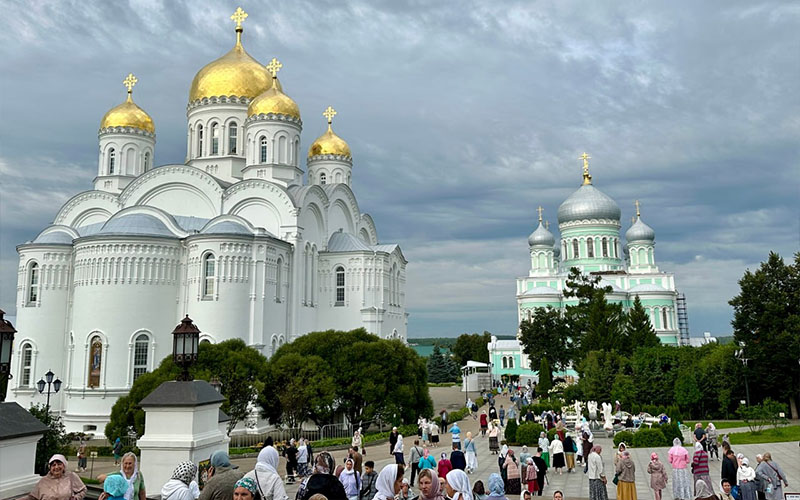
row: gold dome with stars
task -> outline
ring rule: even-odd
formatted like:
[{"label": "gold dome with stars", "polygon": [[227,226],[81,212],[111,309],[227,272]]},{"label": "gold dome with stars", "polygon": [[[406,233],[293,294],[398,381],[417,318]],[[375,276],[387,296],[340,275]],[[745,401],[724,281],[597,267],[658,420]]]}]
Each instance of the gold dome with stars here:
[{"label": "gold dome with stars", "polygon": [[109,110],[103,117],[100,125],[100,129],[115,127],[127,127],[139,129],[151,133],[155,133],[155,127],[152,118],[132,100],[132,88],[138,81],[132,73],[122,82],[128,89],[127,98],[125,102]]},{"label": "gold dome with stars", "polygon": [[331,126],[332,119],[337,113],[330,105],[323,114],[328,120],[328,127],[327,131],[315,140],[310,147],[308,153],[308,158],[320,155],[338,155],[352,158],[351,151],[347,142],[334,133]]},{"label": "gold dome with stars", "polygon": [[[271,86],[252,101],[248,107],[248,116],[252,116],[264,114],[286,115],[299,120],[301,119],[299,108],[293,99],[283,93],[281,85],[276,84]],[[265,69],[273,76],[271,76],[277,83],[277,73],[283,65],[274,57]]]},{"label": "gold dome with stars", "polygon": [[[231,17],[236,23],[236,30],[237,38],[235,46],[227,53],[218,59],[204,66],[195,76],[192,82],[189,95],[189,103],[206,98],[229,96],[243,97],[252,99],[273,86],[273,78],[267,69],[246,52],[241,42],[241,37],[243,30],[241,24],[248,15],[239,7]],[[280,83],[276,79],[275,83],[280,91]]]}]

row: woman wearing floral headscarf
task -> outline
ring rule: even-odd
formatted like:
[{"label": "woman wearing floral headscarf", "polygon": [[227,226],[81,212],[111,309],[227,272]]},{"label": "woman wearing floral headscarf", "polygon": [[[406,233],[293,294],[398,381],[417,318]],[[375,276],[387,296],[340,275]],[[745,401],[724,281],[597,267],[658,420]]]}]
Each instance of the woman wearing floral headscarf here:
[{"label": "woman wearing floral headscarf", "polygon": [[647,471],[650,476],[650,486],[654,493],[654,500],[661,500],[661,491],[666,487],[668,478],[664,466],[660,461],[657,453],[653,452],[651,455],[651,460],[648,466]]},{"label": "woman wearing floral headscarf", "polygon": [[521,494],[520,474],[518,465],[517,465],[513,450],[508,450],[503,466],[506,471],[506,492],[509,494]]},{"label": "woman wearing floral headscarf", "polygon": [[335,463],[333,457],[327,452],[323,451],[317,455],[314,469],[311,475],[302,482],[296,495],[296,500],[308,500],[314,495],[318,493],[322,493],[330,500],[347,500],[347,496],[343,485],[334,474]]},{"label": "woman wearing floral headscarf", "polygon": [[[372,500],[394,500],[395,496],[400,490],[404,473],[404,469],[402,465],[396,464],[391,464],[383,468],[379,474],[377,480],[377,492]],[[329,499],[331,498],[326,494]]]},{"label": "woman wearing floral headscarf", "polygon": [[233,493],[233,500],[260,500],[257,483],[254,479],[247,477],[243,477],[236,482]]},{"label": "woman wearing floral headscarf", "polygon": [[68,470],[68,464],[66,458],[60,454],[54,454],[48,462],[49,470],[47,474],[38,481],[31,492],[26,496],[22,500],[82,500],[86,494],[86,487],[78,475]]},{"label": "woman wearing floral headscarf", "polygon": [[267,446],[259,452],[255,468],[243,477],[254,480],[258,488],[259,495],[262,500],[284,500],[288,497],[285,490],[283,482],[277,471],[279,460],[279,455],[276,449],[271,446]]},{"label": "woman wearing floral headscarf", "polygon": [[194,495],[189,485],[196,479],[197,473],[197,466],[192,462],[186,461],[179,464],[173,472],[171,479],[164,484],[161,491],[161,496],[162,500],[195,500]]},{"label": "woman wearing floral headscarf", "polygon": [[448,497],[452,500],[473,500],[471,486],[467,474],[463,471],[459,469],[454,469],[447,474],[446,478],[446,486]]}]

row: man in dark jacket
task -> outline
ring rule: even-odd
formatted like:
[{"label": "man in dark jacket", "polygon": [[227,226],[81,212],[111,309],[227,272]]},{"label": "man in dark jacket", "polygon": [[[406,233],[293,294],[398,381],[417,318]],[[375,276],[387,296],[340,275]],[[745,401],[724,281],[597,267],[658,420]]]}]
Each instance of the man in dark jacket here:
[{"label": "man in dark jacket", "polygon": [[393,456],[394,454],[394,449],[397,442],[399,433],[397,427],[393,427],[391,432],[389,436],[389,454]]},{"label": "man in dark jacket", "polygon": [[453,450],[450,456],[450,461],[454,469],[458,469],[462,470],[462,471],[466,469],[466,461],[464,453],[458,449],[458,446],[454,444],[452,448]]},{"label": "man in dark jacket", "polygon": [[360,491],[359,500],[372,500],[377,493],[377,479],[378,475],[374,470],[374,462],[370,460],[364,463],[364,469],[365,471],[362,477],[362,486]]},{"label": "man in dark jacket", "polygon": [[230,462],[228,454],[223,451],[215,451],[210,458],[210,466],[208,470],[208,474],[209,478],[205,484],[199,498],[201,500],[232,500],[234,487],[235,483],[243,477],[243,472],[237,470],[239,466],[233,466]]},{"label": "man in dark jacket", "polygon": [[721,479],[726,479],[733,485],[737,484],[737,475],[738,463],[734,452],[730,449],[728,449],[722,461],[721,468]]},{"label": "man in dark jacket", "polygon": [[287,479],[287,483],[292,484],[295,482],[295,473],[297,469],[297,455],[298,451],[295,444],[295,440],[291,439],[288,447],[286,447],[284,451],[284,455],[287,460],[286,467]]}]

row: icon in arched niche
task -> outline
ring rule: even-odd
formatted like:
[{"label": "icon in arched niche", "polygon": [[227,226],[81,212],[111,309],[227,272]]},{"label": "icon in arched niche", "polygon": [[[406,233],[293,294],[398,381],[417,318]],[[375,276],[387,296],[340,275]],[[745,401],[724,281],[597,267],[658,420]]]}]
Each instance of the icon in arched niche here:
[{"label": "icon in arched niche", "polygon": [[100,337],[96,336],[91,339],[90,348],[88,387],[99,387],[100,383],[100,376],[102,365],[102,342]]}]

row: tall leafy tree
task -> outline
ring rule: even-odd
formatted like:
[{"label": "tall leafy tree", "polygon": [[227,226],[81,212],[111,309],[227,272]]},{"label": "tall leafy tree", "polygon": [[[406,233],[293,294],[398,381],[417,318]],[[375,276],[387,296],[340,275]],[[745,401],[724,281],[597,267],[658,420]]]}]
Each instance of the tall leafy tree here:
[{"label": "tall leafy tree", "polygon": [[643,347],[651,347],[658,346],[660,342],[651,323],[649,315],[643,306],[638,295],[636,295],[634,302],[627,314],[626,334],[628,338],[628,343],[631,347],[631,351]]},{"label": "tall leafy tree", "polygon": [[458,337],[451,350],[456,361],[461,366],[465,366],[468,360],[476,361],[485,363],[489,363],[489,354],[487,346],[491,341],[491,333],[486,331],[482,334],[475,333],[471,334],[463,334]]},{"label": "tall leafy tree", "polygon": [[451,357],[442,353],[438,345],[435,345],[433,351],[427,360],[428,377],[428,381],[434,383],[453,382],[458,378],[459,368]]},{"label": "tall leafy tree", "polygon": [[537,393],[543,397],[547,397],[548,393],[553,387],[552,371],[547,357],[545,356],[541,358],[539,366],[539,373],[538,371],[539,379],[536,389]]},{"label": "tall leafy tree", "polygon": [[[573,360],[574,348],[576,341],[573,337],[573,330],[567,318],[558,310],[548,307],[535,309],[530,321],[523,321],[520,325],[520,341],[532,367],[541,367],[545,358],[549,361],[546,365],[548,370],[547,377],[552,379],[552,368],[563,370],[567,368]],[[540,382],[543,375],[540,370]]]},{"label": "tall leafy tree", "polygon": [[610,401],[612,386],[618,374],[627,372],[628,360],[615,351],[590,351],[577,367],[581,377],[579,381],[583,395],[589,400],[602,401]]},{"label": "tall leafy tree", "polygon": [[278,401],[278,405],[270,405],[269,417],[276,421],[280,421],[291,428],[298,427],[307,420],[312,420],[318,425],[323,425],[331,420],[334,411],[335,385],[326,362],[321,358],[315,355],[304,357],[297,353],[289,353],[268,364],[266,390],[261,394],[269,397],[260,400],[265,407],[268,400]]},{"label": "tall leafy tree", "polygon": [[800,399],[800,315],[800,252],[796,254],[793,264],[787,265],[778,254],[771,252],[767,260],[755,272],[747,271],[739,281],[740,293],[729,302],[734,310],[733,328],[735,340],[744,344],[744,355],[750,359],[748,366],[751,393],[761,398],[768,397],[789,403],[793,418],[798,418],[798,403]]},{"label": "tall leafy tree", "polygon": [[597,275],[584,275],[574,266],[570,271],[566,283],[567,287],[564,292],[565,297],[578,299],[578,305],[567,306],[567,317],[573,329],[579,336],[581,353],[584,356],[591,351],[598,350],[610,351],[615,350],[626,353],[630,351],[630,347],[624,334],[625,316],[621,304],[611,303],[606,300],[606,296],[613,291],[612,286],[600,286],[601,277]]}]

